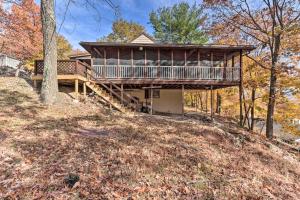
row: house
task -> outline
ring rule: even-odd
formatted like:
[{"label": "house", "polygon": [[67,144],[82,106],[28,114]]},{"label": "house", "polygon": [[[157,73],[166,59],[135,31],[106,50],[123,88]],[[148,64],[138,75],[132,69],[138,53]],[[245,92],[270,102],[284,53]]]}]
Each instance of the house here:
[{"label": "house", "polygon": [[[150,112],[182,114],[184,112],[183,105],[183,94],[185,90],[208,89],[212,91],[221,88],[237,86],[241,87],[242,75],[242,55],[254,49],[254,46],[248,45],[212,45],[178,44],[160,43],[154,40],[148,35],[144,33],[129,43],[111,42],[80,42],[80,44],[90,55],[90,64],[82,59],[82,56],[74,57],[69,61],[71,64],[66,72],[66,65],[65,61],[58,61],[58,79],[62,80],[70,77],[65,75],[73,75],[72,78],[75,78],[75,84],[82,84],[83,88],[88,87],[96,92],[99,96],[104,97],[106,92],[108,102],[115,98],[121,104],[140,110],[141,108],[149,108]],[[41,80],[41,76],[43,65],[43,61],[37,61],[34,80]],[[117,107],[111,103],[111,107]]]}]

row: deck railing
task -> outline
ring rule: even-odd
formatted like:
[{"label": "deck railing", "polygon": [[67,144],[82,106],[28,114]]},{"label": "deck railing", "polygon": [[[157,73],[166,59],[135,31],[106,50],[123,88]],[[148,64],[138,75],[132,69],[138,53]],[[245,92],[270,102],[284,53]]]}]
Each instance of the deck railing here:
[{"label": "deck railing", "polygon": [[[60,75],[75,75],[75,74],[84,76],[85,78],[88,69],[91,69],[91,67],[85,63],[81,62],[77,60],[58,60],[57,63],[57,74]],[[43,74],[44,68],[44,61],[42,60],[36,60],[35,63],[35,69],[34,71],[35,75],[42,74]]]},{"label": "deck railing", "polygon": [[131,78],[138,79],[156,79],[177,80],[181,79],[194,80],[220,80],[235,81],[239,81],[240,77],[240,67],[213,67],[191,66],[139,66],[123,65],[119,66],[111,65],[107,66],[99,65],[94,65],[93,67],[96,73],[95,77],[101,79],[101,78],[114,79],[127,79]]}]

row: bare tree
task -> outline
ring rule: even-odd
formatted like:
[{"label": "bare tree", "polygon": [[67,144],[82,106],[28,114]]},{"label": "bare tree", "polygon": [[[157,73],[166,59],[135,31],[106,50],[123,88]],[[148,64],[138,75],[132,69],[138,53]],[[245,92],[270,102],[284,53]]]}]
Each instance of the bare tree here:
[{"label": "bare tree", "polygon": [[43,39],[44,67],[42,87],[41,91],[41,95],[42,101],[46,104],[52,104],[56,101],[58,93],[57,69],[57,55],[56,32],[56,24],[54,8],[54,0],[41,0],[41,9],[42,25]]},{"label": "bare tree", "polygon": [[[285,39],[294,29],[299,27],[300,9],[300,0],[261,0],[257,1],[245,0],[222,1],[216,0],[206,0],[206,2],[217,14],[217,19],[219,23],[223,23],[225,28],[238,29],[243,34],[253,39],[253,42],[259,46],[267,53],[269,62],[269,67],[267,67],[270,71],[269,95],[267,116],[266,123],[266,135],[269,139],[273,137],[273,122],[276,94],[277,75],[281,67],[280,56],[284,54],[283,49],[283,41],[287,41]],[[264,67],[266,66],[262,65],[260,66]]]}]

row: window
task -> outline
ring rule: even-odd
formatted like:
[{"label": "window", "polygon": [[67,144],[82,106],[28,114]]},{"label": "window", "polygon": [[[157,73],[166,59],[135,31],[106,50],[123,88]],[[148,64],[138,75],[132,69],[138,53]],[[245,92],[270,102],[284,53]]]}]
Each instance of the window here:
[{"label": "window", "polygon": [[[160,98],[160,90],[158,89],[153,89],[153,98]],[[145,99],[150,99],[151,97],[151,89],[146,89],[145,92]]]}]

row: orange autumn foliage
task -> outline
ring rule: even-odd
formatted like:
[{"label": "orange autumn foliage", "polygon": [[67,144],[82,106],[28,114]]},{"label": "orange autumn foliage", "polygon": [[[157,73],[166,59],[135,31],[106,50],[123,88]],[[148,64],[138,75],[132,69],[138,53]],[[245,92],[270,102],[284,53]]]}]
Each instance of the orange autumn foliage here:
[{"label": "orange autumn foliage", "polygon": [[40,7],[32,0],[23,0],[18,4],[12,4],[11,9],[9,10],[1,9],[1,17],[7,19],[1,21],[1,27],[3,30],[3,34],[1,35],[3,52],[16,57],[22,60],[32,59],[40,53],[42,49],[42,36],[41,27],[42,29],[40,14]]}]

